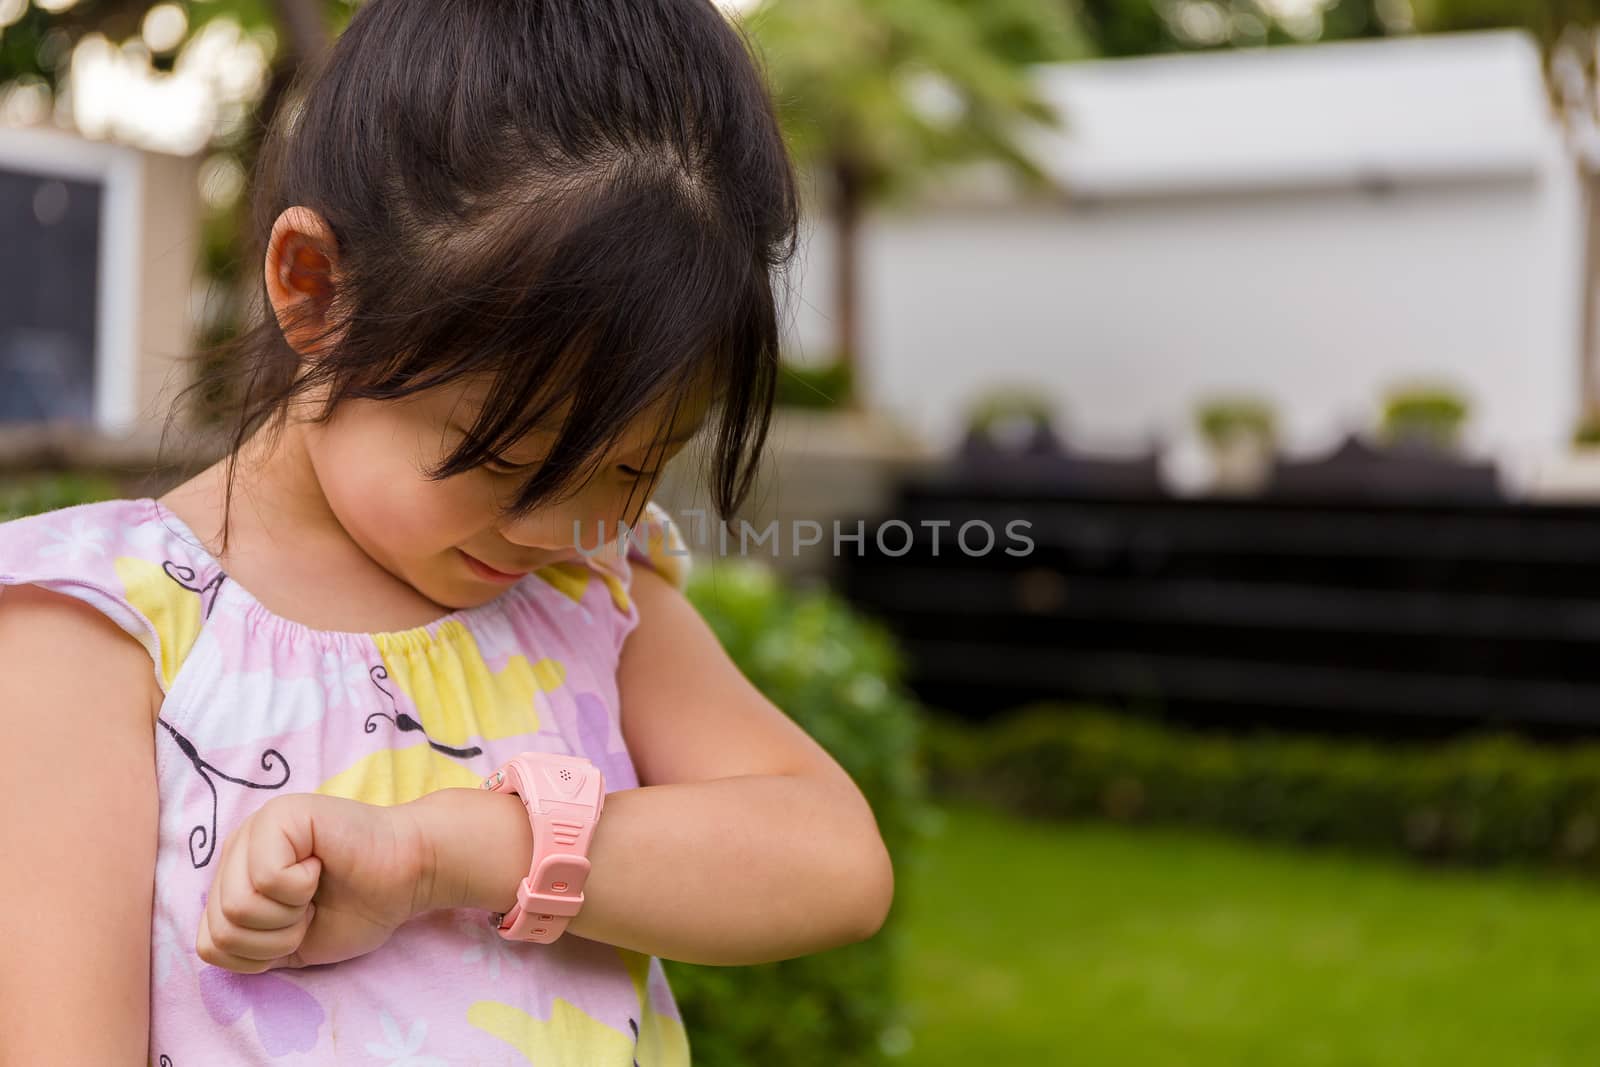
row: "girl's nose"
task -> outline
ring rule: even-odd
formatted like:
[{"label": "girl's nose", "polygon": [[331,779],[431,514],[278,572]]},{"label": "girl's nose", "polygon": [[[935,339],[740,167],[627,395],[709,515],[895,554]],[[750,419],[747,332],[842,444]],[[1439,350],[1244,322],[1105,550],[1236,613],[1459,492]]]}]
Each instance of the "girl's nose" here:
[{"label": "girl's nose", "polygon": [[616,540],[619,534],[617,519],[593,508],[557,506],[537,510],[533,515],[511,519],[501,525],[500,533],[509,542],[533,550],[548,549],[564,550],[575,546],[596,549],[604,542]]},{"label": "girl's nose", "polygon": [[508,542],[531,550],[564,549],[575,543],[574,517],[563,509],[541,509],[532,515],[508,519],[500,525],[499,532]]},{"label": "girl's nose", "polygon": [[502,535],[510,542],[530,548],[570,548],[576,546],[595,551],[604,543],[615,543],[623,536],[622,523],[642,506],[636,498],[639,494],[636,486],[631,494],[627,485],[614,485],[597,478],[573,496],[538,509],[533,514],[508,520],[501,528]]}]

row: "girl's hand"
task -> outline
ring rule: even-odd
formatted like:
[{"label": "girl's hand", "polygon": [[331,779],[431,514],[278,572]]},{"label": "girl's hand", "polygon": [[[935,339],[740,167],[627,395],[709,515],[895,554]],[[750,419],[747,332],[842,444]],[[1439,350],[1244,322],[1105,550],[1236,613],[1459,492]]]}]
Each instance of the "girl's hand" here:
[{"label": "girl's hand", "polygon": [[429,846],[410,807],[382,807],[315,793],[276,796],[247,818],[224,844],[197,932],[197,953],[205,961],[240,973],[256,973],[276,967],[298,967],[338,962],[368,953],[383,945],[395,928],[428,905]]}]

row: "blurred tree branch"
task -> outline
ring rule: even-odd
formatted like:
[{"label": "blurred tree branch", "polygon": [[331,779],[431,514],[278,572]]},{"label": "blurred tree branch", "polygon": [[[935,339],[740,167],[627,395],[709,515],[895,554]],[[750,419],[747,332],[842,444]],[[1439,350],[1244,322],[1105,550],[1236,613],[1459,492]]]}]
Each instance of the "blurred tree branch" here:
[{"label": "blurred tree branch", "polygon": [[770,79],[780,120],[797,162],[820,179],[835,240],[835,357],[852,364],[860,352],[859,289],[860,228],[865,208],[871,202],[912,188],[948,165],[993,160],[1035,185],[1048,182],[1024,144],[1027,126],[1054,126],[1061,120],[1035,90],[1027,73],[1027,64],[1086,55],[1089,50],[1064,5],[1027,0],[766,0],[743,19]]},{"label": "blurred tree branch", "polygon": [[1579,333],[1581,427],[1600,423],[1600,0],[1417,0],[1419,21],[1423,28],[1434,31],[1463,31],[1515,27],[1529,31],[1539,43],[1552,109],[1565,135],[1581,189],[1584,233],[1581,315],[1577,326]]},{"label": "blurred tree branch", "polygon": [[1108,56],[1130,56],[1173,52],[1267,46],[1375,37],[1410,31],[1414,20],[1409,0],[1309,0],[1292,6],[1267,0],[1065,0],[1081,10],[1084,28],[1100,52]]}]

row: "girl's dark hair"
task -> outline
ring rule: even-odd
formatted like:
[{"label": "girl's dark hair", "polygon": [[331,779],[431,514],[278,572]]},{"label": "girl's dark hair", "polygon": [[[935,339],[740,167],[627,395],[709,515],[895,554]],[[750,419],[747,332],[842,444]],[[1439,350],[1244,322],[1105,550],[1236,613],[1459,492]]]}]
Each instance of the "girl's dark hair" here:
[{"label": "girl's dark hair", "polygon": [[304,371],[260,288],[259,322],[232,342],[240,408],[230,430],[229,497],[237,451],[260,427],[281,428],[292,401],[318,386],[329,389],[322,422],[343,399],[397,399],[471,375],[489,375],[493,385],[465,441],[428,474],[439,479],[479,467],[571,402],[547,457],[515,497],[514,510],[527,511],[581,483],[639,415],[659,402],[673,407],[706,382],[716,390],[709,479],[715,505],[727,515],[748,495],[766,438],[776,381],[780,326],[774,285],[795,253],[796,180],[763,81],[743,37],[710,0],[368,0],[322,62],[301,73],[263,144],[253,186],[253,262],[260,265],[275,218],[294,204],[315,210],[334,232],[339,278],[322,350]]}]

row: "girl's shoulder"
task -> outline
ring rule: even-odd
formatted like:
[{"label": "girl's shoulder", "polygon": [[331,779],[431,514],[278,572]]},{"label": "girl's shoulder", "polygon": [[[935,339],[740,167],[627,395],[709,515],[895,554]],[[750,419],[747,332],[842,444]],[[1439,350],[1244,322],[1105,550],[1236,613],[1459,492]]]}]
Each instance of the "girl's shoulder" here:
[{"label": "girl's shoulder", "polygon": [[34,585],[83,601],[106,616],[143,645],[157,667],[157,677],[165,690],[198,634],[205,603],[219,582],[205,550],[150,498],[111,500],[75,506],[0,523],[0,595],[9,586]]}]

